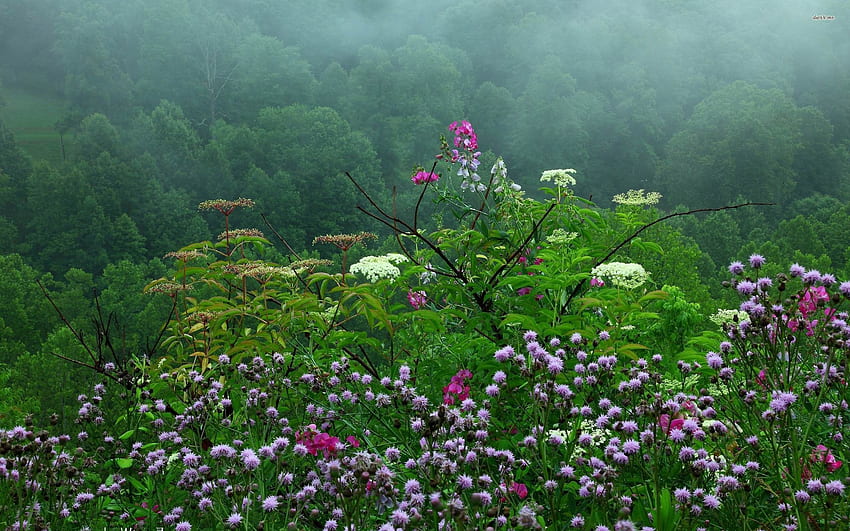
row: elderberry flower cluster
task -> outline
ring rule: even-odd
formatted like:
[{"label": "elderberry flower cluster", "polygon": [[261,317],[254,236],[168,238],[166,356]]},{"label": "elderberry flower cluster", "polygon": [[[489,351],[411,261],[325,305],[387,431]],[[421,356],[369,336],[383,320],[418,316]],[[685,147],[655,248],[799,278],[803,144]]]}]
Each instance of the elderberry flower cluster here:
[{"label": "elderberry flower cluster", "polygon": [[644,269],[642,265],[635,263],[609,262],[595,267],[590,271],[593,277],[608,279],[615,287],[626,289],[633,289],[641,286],[649,279],[649,273]]}]

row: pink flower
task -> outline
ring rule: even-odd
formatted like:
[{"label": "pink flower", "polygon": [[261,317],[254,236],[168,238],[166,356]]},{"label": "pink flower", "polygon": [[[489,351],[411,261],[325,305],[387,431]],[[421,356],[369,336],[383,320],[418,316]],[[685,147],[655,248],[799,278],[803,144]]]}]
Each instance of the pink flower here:
[{"label": "pink flower", "polygon": [[444,404],[453,405],[457,399],[457,401],[461,401],[465,400],[469,397],[470,387],[465,384],[465,380],[473,378],[470,370],[463,369],[451,378],[450,384],[443,388],[444,400]]},{"label": "pink flower", "polygon": [[427,294],[423,291],[408,291],[407,297],[409,304],[414,308],[412,309],[417,310],[425,306],[427,302]]},{"label": "pink flower", "polygon": [[317,433],[315,425],[312,424],[308,426],[306,431],[296,433],[296,441],[304,445],[312,456],[316,456],[321,450],[326,458],[336,453],[339,438],[331,436],[327,433]]},{"label": "pink flower", "polygon": [[604,281],[598,278],[594,277],[590,279],[590,283],[591,287],[602,287],[605,285]]},{"label": "pink flower", "polygon": [[415,184],[419,185],[431,182],[437,182],[441,176],[435,172],[430,172],[422,170],[417,172],[411,177],[411,181]]},{"label": "pink flower", "polygon": [[799,310],[803,315],[806,318],[816,310],[818,303],[828,301],[829,297],[825,287],[821,286],[818,286],[813,288],[807,289],[802,299],[798,305]]},{"label": "pink flower", "polygon": [[810,458],[814,463],[820,462],[824,464],[827,471],[829,472],[833,472],[839,469],[842,465],[842,461],[839,460],[832,455],[830,450],[825,445],[817,445]]},{"label": "pink flower", "polygon": [[669,435],[672,430],[677,429],[681,429],[684,424],[684,418],[673,418],[671,421],[670,415],[665,413],[660,416],[659,421],[659,425],[664,433]]},{"label": "pink flower", "polygon": [[350,435],[350,436],[346,437],[346,442],[348,442],[353,448],[357,448],[360,447],[360,443],[355,437]]},{"label": "pink flower", "polygon": [[514,482],[511,485],[508,490],[510,492],[516,493],[520,499],[525,499],[528,495],[528,490],[526,484]]}]

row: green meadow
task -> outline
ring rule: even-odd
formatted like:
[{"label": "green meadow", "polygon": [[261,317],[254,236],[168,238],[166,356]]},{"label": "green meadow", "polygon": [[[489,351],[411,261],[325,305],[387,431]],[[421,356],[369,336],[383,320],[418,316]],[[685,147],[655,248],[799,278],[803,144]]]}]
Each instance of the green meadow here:
[{"label": "green meadow", "polygon": [[9,87],[0,87],[0,98],[4,104],[0,108],[0,119],[14,133],[17,145],[24,149],[33,159],[44,159],[55,165],[62,163],[62,152],[59,135],[55,127],[56,122],[60,120],[65,110],[65,101],[53,95]]}]

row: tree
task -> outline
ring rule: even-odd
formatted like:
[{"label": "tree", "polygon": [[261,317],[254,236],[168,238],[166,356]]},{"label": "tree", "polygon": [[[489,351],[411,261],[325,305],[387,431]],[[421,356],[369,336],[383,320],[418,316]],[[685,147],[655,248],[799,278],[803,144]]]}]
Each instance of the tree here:
[{"label": "tree", "polygon": [[107,8],[94,2],[84,2],[74,8],[62,10],[56,25],[56,37],[54,49],[65,71],[65,96],[77,106],[88,112],[101,112],[112,115],[119,115],[131,107],[134,100],[133,83],[121,61],[121,56],[115,52],[120,48],[118,41],[123,33],[113,31],[116,21]]},{"label": "tree", "polygon": [[36,351],[50,329],[58,323],[45,298],[36,284],[37,279],[48,284],[51,279],[49,275],[44,275],[25,263],[21,255],[12,254],[8,255],[0,255],[0,269],[3,273],[0,277],[0,293],[3,293],[3,303],[0,307],[0,362],[9,363],[24,351],[32,352]]},{"label": "tree", "polygon": [[106,265],[108,258],[104,245],[109,232],[109,220],[95,198],[94,191],[80,171],[74,169],[66,173],[60,173],[43,163],[38,162],[27,184],[27,203],[32,209],[26,225],[26,242],[35,263],[40,267],[57,274],[63,273],[71,267],[78,267],[92,272],[98,271]]},{"label": "tree", "polygon": [[312,74],[310,64],[302,58],[297,48],[284,46],[277,38],[254,33],[244,38],[235,51],[235,61],[239,66],[233,76],[232,83],[233,118],[239,117],[242,121],[252,119],[264,106],[285,106],[296,103],[311,104],[313,99],[317,83]]},{"label": "tree", "polygon": [[672,138],[666,148],[667,156],[658,174],[657,187],[674,203],[684,203],[690,206],[715,206],[727,204],[738,195],[754,200],[787,204],[793,198],[798,179],[793,167],[794,157],[800,147],[800,111],[788,97],[778,90],[764,90],[744,82],[735,82],[716,91],[699,104],[683,129]]}]

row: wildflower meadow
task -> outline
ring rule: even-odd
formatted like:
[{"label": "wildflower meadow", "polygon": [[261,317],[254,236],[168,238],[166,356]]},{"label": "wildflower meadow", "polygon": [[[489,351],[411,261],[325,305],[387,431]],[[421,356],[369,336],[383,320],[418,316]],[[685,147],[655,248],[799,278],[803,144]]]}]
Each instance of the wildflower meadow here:
[{"label": "wildflower meadow", "polygon": [[[0,428],[0,524],[11,530],[189,530],[236,529],[352,531],[545,529],[608,530],[817,530],[850,528],[847,430],[850,279],[753,254],[729,265],[724,288],[735,304],[701,320],[687,293],[652,269],[675,262],[677,250],[652,239],[653,229],[672,217],[699,213],[658,213],[659,193],[635,189],[616,195],[611,211],[575,194],[572,187],[585,177],[571,168],[544,171],[538,191],[525,191],[511,179],[507,162],[480,148],[473,124],[460,120],[450,125],[435,157],[398,183],[419,193],[414,209],[403,212],[375,198],[353,173],[344,184],[360,193],[359,214],[384,226],[393,236],[383,242],[371,233],[315,235],[314,248],[339,252],[333,260],[296,252],[274,228],[236,229],[240,212],[255,205],[249,198],[206,200],[199,208],[221,214],[223,234],[215,241],[196,242],[169,253],[171,273],[146,285],[148,294],[169,301],[171,316],[147,353],[119,357],[105,323],[95,337],[73,330],[86,356],[73,360],[97,373],[100,382],[80,397],[74,431],[28,423]],[[758,207],[742,203],[714,211]]]}]

